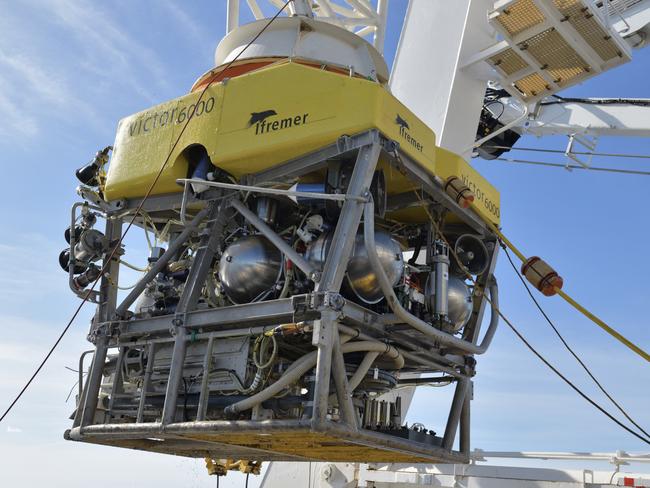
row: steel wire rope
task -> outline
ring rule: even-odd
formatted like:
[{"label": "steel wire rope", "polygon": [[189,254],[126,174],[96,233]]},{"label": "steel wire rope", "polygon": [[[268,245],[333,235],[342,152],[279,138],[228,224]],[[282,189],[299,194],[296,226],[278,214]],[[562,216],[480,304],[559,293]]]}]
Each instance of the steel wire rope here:
[{"label": "steel wire rope", "polygon": [[193,108],[168,154],[151,184],[135,211],[127,226],[103,264],[98,276],[84,295],[81,302],[60,334],[34,372],[7,408],[0,417],[0,423],[4,420],[40,372],[72,325],[83,307],[90,297],[99,281],[104,275],[108,267],[136,219],[160,178],[172,155],[190,122],[194,116],[199,103],[210,86],[226,73],[228,69],[266,30],[280,15],[293,0],[287,0],[284,4],[276,13],[231,61],[215,76],[211,79],[201,91]]},{"label": "steel wire rope", "polygon": [[548,167],[554,167],[568,169],[572,170],[575,169],[589,171],[604,172],[625,174],[646,176],[650,176],[650,171],[635,170],[603,167],[585,166],[573,164],[557,163],[510,158],[505,158],[499,157],[487,161],[500,161],[515,164],[524,164]]},{"label": "steel wire rope", "polygon": [[585,98],[563,97],[555,94],[550,96],[555,100],[548,100],[540,102],[541,107],[542,106],[571,103],[576,103],[590,105],[623,105],[646,106],[650,106],[650,99],[605,98]]},{"label": "steel wire rope", "polygon": [[636,432],[617,419],[603,407],[593,400],[558,370],[540,353],[534,348],[501,311],[497,309],[499,315],[509,327],[526,346],[529,350],[570,387],[584,399],[620,427],[647,444],[650,445],[650,439],[647,438]]},{"label": "steel wire rope", "polygon": [[[589,403],[615,423],[620,427],[650,446],[650,439],[638,433],[620,421],[585,393],[555,367],[540,353],[533,347],[498,307],[495,307],[490,298],[484,295],[485,300],[492,306],[503,320],[515,334],[526,346],[529,350],[571,388]],[[437,233],[445,243],[460,268],[470,280],[476,285],[476,281],[472,275],[467,271],[460,258],[441,231],[440,228],[426,206],[426,203],[416,189],[414,192],[422,204],[424,210],[435,229]]]},{"label": "steel wire rope", "polygon": [[[571,154],[578,155],[596,156],[631,159],[650,159],[650,155],[640,154],[610,153],[579,151],[571,151]],[[484,146],[485,149],[506,149],[516,151],[539,152],[557,154],[566,154],[567,152],[563,150],[557,149],[534,148],[526,147],[517,147],[501,145],[490,145],[488,146]]]},{"label": "steel wire rope", "polygon": [[[561,289],[556,287],[555,292],[568,303],[602,329],[624,345],[650,363],[650,355],[640,347],[635,344],[594,314],[592,313]],[[483,219],[485,223],[510,250],[524,263],[527,261],[526,256],[499,230],[497,226],[487,219]]]},{"label": "steel wire rope", "polygon": [[626,411],[611,395],[589,369],[587,365],[582,361],[578,355],[566,341],[553,322],[535,297],[525,280],[520,273],[513,261],[506,247],[503,246],[504,252],[515,273],[525,288],[531,299],[549,325],[568,351],[576,360],[602,392],[623,415],[637,428],[646,436],[650,438],[650,434],[645,430],[635,421],[631,417]]}]

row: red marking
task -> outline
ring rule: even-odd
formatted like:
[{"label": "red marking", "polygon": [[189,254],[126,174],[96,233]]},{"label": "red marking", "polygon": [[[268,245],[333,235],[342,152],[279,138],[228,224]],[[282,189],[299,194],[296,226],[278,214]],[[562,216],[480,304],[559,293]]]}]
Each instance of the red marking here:
[{"label": "red marking", "polygon": [[[204,89],[206,85],[216,83],[226,78],[234,78],[264,68],[285,58],[253,58],[251,59],[244,59],[229,66],[222,67],[218,67],[211,70],[196,81],[190,92],[195,92]],[[349,71],[335,66],[324,65],[321,63],[316,63],[296,58],[295,63],[326,71],[344,75],[349,75]],[[353,77],[365,79],[366,78],[355,73]]]}]

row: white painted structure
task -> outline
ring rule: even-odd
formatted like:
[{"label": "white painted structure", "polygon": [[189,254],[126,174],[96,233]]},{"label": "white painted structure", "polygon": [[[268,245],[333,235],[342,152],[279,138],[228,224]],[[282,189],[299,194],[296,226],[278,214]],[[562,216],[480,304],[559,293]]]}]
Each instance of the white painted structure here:
[{"label": "white painted structure", "polygon": [[450,8],[449,2],[434,0],[410,0],[391,75],[391,92],[422,120],[430,126],[436,135],[436,144],[469,158],[485,94],[486,80],[478,78],[468,71],[459,69],[462,61],[495,41],[496,33],[488,24],[487,13],[493,3],[489,0],[454,0],[454,8]]},{"label": "white painted structure", "polygon": [[[367,0],[348,0],[342,1],[326,0],[311,1],[305,0],[294,0],[286,7],[290,15],[300,15],[317,18],[318,20],[342,27],[362,37],[372,37],[372,42],[375,48],[381,53],[383,49],[388,9],[388,0],[375,0],[376,8]],[[227,7],[227,32],[229,33],[239,25],[239,17],[242,0],[228,0]],[[259,3],[270,3],[277,9],[282,8],[286,0],[259,0],[245,0],[248,7],[257,21],[266,18]]]},{"label": "white painted structure", "polygon": [[[485,452],[476,450],[473,454],[471,465],[407,465],[403,464],[385,465],[360,465],[341,463],[273,463],[266,471],[261,485],[265,488],[283,488],[289,486],[316,488],[400,488],[416,486],[432,486],[443,488],[599,488],[618,486],[650,486],[650,473],[621,472],[620,467],[629,463],[650,463],[650,454],[640,455],[631,455],[623,452],[590,454],[529,452]],[[522,467],[475,464],[486,459],[536,460],[549,461],[548,467]],[[559,469],[550,464],[554,460],[604,463],[601,470],[585,469]],[[614,466],[607,470],[607,463]]]}]

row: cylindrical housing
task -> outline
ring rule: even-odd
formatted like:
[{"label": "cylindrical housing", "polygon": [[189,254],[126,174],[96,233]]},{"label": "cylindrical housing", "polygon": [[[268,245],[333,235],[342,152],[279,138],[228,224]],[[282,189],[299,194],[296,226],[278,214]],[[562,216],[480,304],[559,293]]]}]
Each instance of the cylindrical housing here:
[{"label": "cylindrical housing", "polygon": [[80,290],[82,290],[97,280],[101,273],[101,269],[94,265],[90,265],[86,271],[75,278],[74,281],[75,286]]},{"label": "cylindrical housing", "polygon": [[379,420],[379,426],[382,428],[386,427],[388,414],[388,403],[385,401],[381,401],[379,404],[380,409]]},{"label": "cylindrical housing", "polygon": [[372,401],[371,399],[370,416],[370,428],[372,429],[376,428],[377,424],[377,401],[373,399]]},{"label": "cylindrical housing", "polygon": [[[346,283],[354,294],[365,303],[373,304],[381,301],[384,297],[377,278],[370,265],[363,235],[359,232],[356,237],[353,252],[348,264],[346,276]],[[377,230],[375,234],[376,249],[383,268],[392,286],[396,286],[402,277],[404,269],[403,257],[399,243],[387,232],[382,230]],[[333,233],[321,234],[321,236],[310,244],[305,255],[306,259],[310,262],[322,266],[325,261],[332,243]]]},{"label": "cylindrical housing", "polygon": [[447,180],[444,186],[445,192],[462,208],[468,208],[473,202],[475,198],[474,194],[462,180],[456,176],[450,176]]},{"label": "cylindrical housing", "polygon": [[433,294],[430,306],[433,308],[430,311],[439,316],[447,316],[449,311],[448,300],[449,263],[450,264],[448,247],[440,241],[434,242],[434,254],[432,257],[432,271],[430,275],[430,283],[429,294]]},{"label": "cylindrical housing", "polygon": [[279,281],[281,276],[283,265],[282,253],[264,237],[259,235],[253,235],[238,239],[225,250],[218,264],[218,272],[219,280],[226,295],[235,303],[240,304],[258,300],[263,297],[265,293],[272,291]]},{"label": "cylindrical housing", "polygon": [[552,296],[556,294],[558,290],[562,288],[563,284],[563,280],[551,266],[539,257],[533,256],[523,263],[521,268],[521,272],[528,280],[535,287],[546,296]]},{"label": "cylindrical housing", "polygon": [[108,246],[108,244],[104,234],[97,230],[93,229],[89,229],[82,232],[79,239],[74,248],[74,256],[77,261],[87,262],[99,258]]}]

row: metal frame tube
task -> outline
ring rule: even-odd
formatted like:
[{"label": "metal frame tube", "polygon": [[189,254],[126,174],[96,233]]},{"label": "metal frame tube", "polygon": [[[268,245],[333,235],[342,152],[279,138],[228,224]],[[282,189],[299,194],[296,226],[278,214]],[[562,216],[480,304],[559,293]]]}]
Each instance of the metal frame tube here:
[{"label": "metal frame tube", "polygon": [[312,396],[312,424],[316,426],[325,421],[327,417],[333,346],[333,330],[337,325],[337,316],[336,312],[330,309],[321,310],[321,319],[314,322],[314,329],[311,343],[317,347],[316,356],[316,365],[315,378]]},{"label": "metal frame tube", "polygon": [[173,423],[176,415],[178,392],[182,380],[187,344],[187,330],[184,326],[184,318],[186,313],[194,309],[206,279],[215,252],[217,244],[222,237],[223,229],[229,219],[229,212],[223,210],[228,207],[229,202],[220,203],[212,200],[207,207],[208,219],[213,224],[208,226],[203,233],[182,294],[176,309],[176,316],[173,321],[175,337],[162,417],[163,424]]},{"label": "metal frame tube", "polygon": [[[338,293],[352,252],[363,209],[357,197],[367,197],[381,149],[378,132],[371,132],[372,143],[359,149],[346,194],[346,200],[342,207],[340,216],[331,241],[337,245],[330,246],[325,261],[321,278],[314,288],[316,292]],[[314,426],[325,421],[327,413],[333,348],[338,312],[329,309],[321,311],[321,319],[318,323],[319,327],[315,327],[312,338],[312,344],[318,348],[318,354],[313,399],[312,423]]]},{"label": "metal frame tube", "polygon": [[470,413],[472,396],[472,390],[473,386],[471,380],[470,380],[461,411],[460,422],[460,428],[459,450],[464,454],[469,455],[471,450],[470,435],[471,418]]},{"label": "metal frame tube", "polygon": [[144,419],[144,411],[146,400],[146,395],[151,383],[151,378],[153,371],[155,361],[156,343],[152,342],[148,346],[147,364],[143,381],[136,418],[136,422],[141,423]]},{"label": "metal frame tube", "polygon": [[214,343],[214,336],[210,336],[207,343],[203,367],[203,374],[199,399],[196,420],[201,421],[205,420],[207,410],[209,395],[208,389],[209,377],[212,360],[212,355]]},{"label": "metal frame tube", "polygon": [[333,373],[339,410],[341,419],[353,429],[358,429],[358,421],[355,409],[352,402],[352,390],[349,385],[345,364],[341,348],[342,347],[338,330],[338,327],[334,327],[333,334],[332,371]]},{"label": "metal frame tube", "polygon": [[108,338],[103,335],[98,337],[95,343],[95,352],[91,365],[87,381],[79,401],[74,421],[73,422],[73,427],[83,427],[92,423],[97,407],[99,391],[101,384],[101,379],[108,349]]},{"label": "metal frame tube", "polygon": [[79,360],[78,373],[78,401],[80,402],[82,398],[83,388],[84,364],[85,358],[87,355],[95,352],[95,350],[87,350],[82,353]]},{"label": "metal frame tube", "polygon": [[187,240],[196,230],[199,225],[208,214],[209,208],[206,207],[200,211],[188,225],[172,243],[171,242],[164,254],[155,262],[149,270],[139,281],[132,290],[116,309],[115,315],[119,317],[124,317],[128,309],[136,300],[144,290],[149,283],[154,279],[156,275],[162,271],[168,263],[176,254]]},{"label": "metal frame tube", "polygon": [[461,416],[461,411],[463,408],[470,381],[468,378],[458,379],[456,386],[452,403],[443,438],[442,448],[452,451],[456,433],[457,432]]},{"label": "metal frame tube", "polygon": [[[108,321],[113,317],[117,299],[117,285],[119,278],[119,261],[115,259],[108,263],[104,262],[110,256],[110,252],[105,254],[102,266],[106,271],[101,279],[99,294],[99,303],[97,312],[91,324],[90,336],[96,335],[95,345],[96,349],[83,393],[79,401],[73,425],[83,427],[93,422],[97,408],[99,391],[108,349],[110,331],[98,325]],[[121,237],[122,219],[116,218],[106,220],[105,235],[109,242],[115,241]]]},{"label": "metal frame tube", "polygon": [[123,393],[123,383],[124,379],[123,374],[123,369],[127,348],[121,345],[118,349],[118,356],[116,362],[115,371],[112,384],[109,403],[108,407],[109,421],[112,416],[113,410],[117,396]]},{"label": "metal frame tube", "polygon": [[241,201],[233,200],[230,205],[238,212],[265,237],[279,250],[286,256],[302,271],[312,280],[318,281],[319,275],[317,269],[296,251],[245,205]]},{"label": "metal frame tube", "polygon": [[356,197],[367,197],[381,149],[378,136],[376,142],[370,145],[362,147],[358,153],[346,195],[346,200],[341,210],[339,220],[332,238],[334,245],[330,246],[324,265],[322,278],[316,287],[316,291],[339,292],[354,243],[363,211],[363,207]]}]

